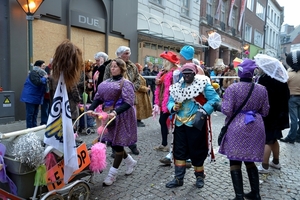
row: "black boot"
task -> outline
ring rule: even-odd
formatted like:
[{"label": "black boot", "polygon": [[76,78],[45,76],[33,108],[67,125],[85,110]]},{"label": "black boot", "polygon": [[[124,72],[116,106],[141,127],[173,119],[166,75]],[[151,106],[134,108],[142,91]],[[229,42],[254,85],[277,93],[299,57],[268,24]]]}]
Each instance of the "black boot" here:
[{"label": "black boot", "polygon": [[131,145],[129,147],[132,153],[136,155],[139,155],[139,150],[137,149],[137,145],[135,144]]},{"label": "black boot", "polygon": [[243,195],[244,197],[243,190],[243,182],[241,169],[237,169],[229,171],[231,172],[231,176],[234,189],[236,197],[232,200],[244,200]]},{"label": "black boot", "polygon": [[186,170],[186,167],[176,166],[175,167],[175,175],[174,179],[166,184],[166,187],[169,188],[174,188],[180,186],[182,186],[184,181],[183,181]]},{"label": "black boot", "polygon": [[247,168],[247,172],[251,188],[251,192],[244,195],[245,198],[253,200],[261,200],[261,198],[259,192],[259,176],[258,172],[257,167],[250,167],[252,168]]},{"label": "black boot", "polygon": [[204,172],[203,171],[201,172],[196,172],[194,173],[196,177],[196,187],[198,188],[202,188],[204,185]]}]

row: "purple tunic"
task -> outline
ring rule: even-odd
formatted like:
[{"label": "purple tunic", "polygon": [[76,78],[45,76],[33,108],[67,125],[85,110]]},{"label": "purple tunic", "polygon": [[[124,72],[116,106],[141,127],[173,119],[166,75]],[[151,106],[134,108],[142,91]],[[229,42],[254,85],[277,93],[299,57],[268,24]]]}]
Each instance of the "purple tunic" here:
[{"label": "purple tunic", "polygon": [[[241,111],[233,120],[229,126],[226,134],[220,146],[219,153],[227,155],[228,159],[233,160],[255,162],[262,162],[263,158],[265,141],[265,134],[264,123],[262,117],[267,115],[269,110],[269,105],[267,91],[264,86],[259,84],[255,84],[253,91],[248,101]],[[251,83],[244,82],[240,82],[231,85],[227,88],[223,97],[222,106],[222,112],[227,116],[225,121],[226,123],[242,103],[247,96],[251,86]],[[255,111],[254,120],[247,124],[245,123],[246,111]]]},{"label": "purple tunic", "polygon": [[[112,142],[112,145],[124,146],[128,146],[137,143],[137,122],[136,117],[135,110],[133,106],[135,97],[134,89],[134,85],[129,81],[125,79],[124,82],[120,98],[117,102],[115,108],[117,108],[125,102],[132,106],[128,110],[118,115],[115,120],[116,125],[108,128],[108,133],[103,135],[103,140],[106,141]],[[108,79],[102,82],[98,87],[98,89],[94,99],[98,99],[104,102],[104,105],[108,105],[108,106],[112,105],[114,101],[117,97],[119,93],[121,80],[113,81],[112,79]]]}]

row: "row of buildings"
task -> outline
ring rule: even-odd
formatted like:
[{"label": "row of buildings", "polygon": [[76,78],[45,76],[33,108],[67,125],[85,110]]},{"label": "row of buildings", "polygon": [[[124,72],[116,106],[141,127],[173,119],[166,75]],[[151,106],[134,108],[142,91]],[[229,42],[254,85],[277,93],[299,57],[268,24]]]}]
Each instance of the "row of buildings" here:
[{"label": "row of buildings", "polygon": [[[195,57],[204,61],[207,66],[213,66],[216,58],[222,58],[225,64],[231,63],[236,56],[240,58],[247,57],[252,58],[258,53],[264,53],[277,58],[281,58],[280,41],[280,30],[283,20],[284,8],[279,5],[276,0],[83,0],[45,0],[33,16],[32,26],[28,26],[26,15],[16,0],[1,0],[0,5],[0,83],[4,90],[14,91],[16,119],[25,119],[25,106],[18,101],[29,69],[29,63],[39,59],[45,60],[46,64],[53,55],[56,47],[65,39],[69,39],[83,50],[85,60],[94,58],[94,54],[99,51],[107,52],[110,58],[114,58],[116,49],[121,45],[129,46],[132,52],[131,61],[143,64],[149,61],[159,64],[163,64],[158,55],[163,51],[168,50],[179,52],[180,48],[186,44],[194,46],[196,52]],[[210,35],[216,32],[221,35],[222,40],[220,48],[216,49],[210,48],[207,40]],[[32,41],[32,57],[28,57],[28,46]],[[30,42],[28,37],[29,31],[32,31],[33,38]]]}]

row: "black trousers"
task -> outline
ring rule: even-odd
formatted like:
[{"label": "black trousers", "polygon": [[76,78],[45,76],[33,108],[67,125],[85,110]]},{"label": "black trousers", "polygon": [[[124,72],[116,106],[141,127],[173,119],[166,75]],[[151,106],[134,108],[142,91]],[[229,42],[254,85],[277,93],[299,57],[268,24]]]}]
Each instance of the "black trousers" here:
[{"label": "black trousers", "polygon": [[183,125],[179,126],[175,126],[173,144],[173,155],[175,160],[186,160],[190,158],[193,166],[203,166],[203,164],[207,156],[208,152],[207,142],[206,135],[206,123],[204,126],[202,131],[200,131],[196,128],[187,126],[183,124]]},{"label": "black trousers", "polygon": [[160,143],[164,146],[166,146],[168,144],[167,139],[169,131],[168,128],[167,124],[167,120],[170,115],[170,113],[166,113],[160,112],[159,122],[161,127],[162,143]]}]

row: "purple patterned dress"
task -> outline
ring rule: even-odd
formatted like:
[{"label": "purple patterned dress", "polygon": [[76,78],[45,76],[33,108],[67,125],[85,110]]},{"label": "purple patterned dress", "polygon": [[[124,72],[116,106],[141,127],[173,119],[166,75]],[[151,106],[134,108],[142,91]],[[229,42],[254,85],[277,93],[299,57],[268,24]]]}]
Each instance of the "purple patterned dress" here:
[{"label": "purple patterned dress", "polygon": [[[115,108],[117,108],[125,102],[132,106],[128,110],[118,115],[115,120],[115,125],[111,127],[108,127],[108,133],[104,134],[102,140],[105,141],[112,142],[112,146],[129,146],[137,142],[137,122],[136,117],[135,110],[133,106],[135,97],[134,86],[131,82],[125,79],[124,82],[120,98],[117,102]],[[120,88],[120,84],[122,79],[118,80],[107,79],[107,80],[102,82],[98,87],[97,92],[95,95],[94,99],[97,99],[103,101],[105,106],[104,107],[112,105],[114,101],[118,96]]]},{"label": "purple patterned dress", "polygon": [[[256,84],[250,97],[240,113],[235,117],[229,126],[227,131],[220,146],[219,153],[223,154],[227,156],[229,160],[245,161],[252,162],[262,162],[263,158],[264,149],[265,143],[265,134],[264,123],[262,117],[267,116],[269,109],[268,95],[265,87],[259,84]],[[229,119],[239,107],[247,96],[250,89],[252,83],[244,82],[240,82],[231,85],[227,88],[223,97],[222,106],[222,112],[227,116],[225,122],[226,124]],[[252,121],[246,125],[245,120],[252,116]],[[253,115],[248,111],[252,111],[255,113]]]}]

